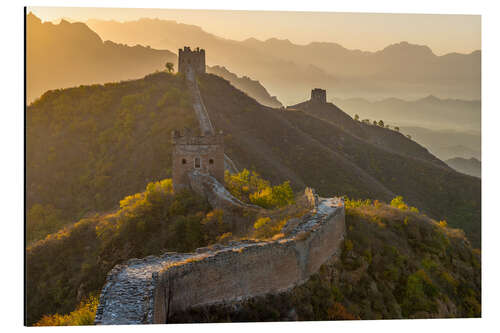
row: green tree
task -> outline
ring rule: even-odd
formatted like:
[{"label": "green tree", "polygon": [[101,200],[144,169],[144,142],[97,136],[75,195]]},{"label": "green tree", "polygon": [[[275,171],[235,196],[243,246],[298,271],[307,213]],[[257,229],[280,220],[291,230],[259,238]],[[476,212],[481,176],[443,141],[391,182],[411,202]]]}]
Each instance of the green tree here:
[{"label": "green tree", "polygon": [[170,62],[168,62],[165,64],[166,70],[170,73],[172,73],[174,70],[174,64]]},{"label": "green tree", "polygon": [[379,120],[378,125],[383,128],[384,127],[384,123],[383,120]]},{"label": "green tree", "polygon": [[357,121],[359,121],[359,117],[360,118],[358,114],[355,114],[354,119]]}]

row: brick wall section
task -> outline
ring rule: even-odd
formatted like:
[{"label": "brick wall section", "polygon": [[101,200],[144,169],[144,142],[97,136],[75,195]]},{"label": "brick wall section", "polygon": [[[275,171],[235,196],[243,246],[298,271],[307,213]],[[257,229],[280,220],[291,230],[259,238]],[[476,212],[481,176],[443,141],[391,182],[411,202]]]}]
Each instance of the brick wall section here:
[{"label": "brick wall section", "polygon": [[152,256],[142,259],[132,259],[122,265],[117,265],[108,275],[106,283],[102,290],[95,320],[95,324],[133,324],[166,323],[168,313],[196,306],[243,300],[255,296],[286,291],[306,281],[310,275],[316,273],[321,265],[328,260],[336,260],[339,254],[345,231],[345,214],[342,199],[337,198],[321,199],[310,191],[311,214],[303,219],[284,239],[266,242],[248,242],[233,243],[226,246],[215,245],[208,248],[198,249],[196,253],[166,253],[158,258]]},{"label": "brick wall section", "polygon": [[345,230],[345,216],[343,204],[340,199],[321,199],[317,208],[317,213],[300,224],[287,239],[261,243],[242,244],[165,268],[159,274],[154,296],[153,323],[163,323],[167,322],[167,312],[171,313],[191,307],[245,299],[256,296],[286,291],[306,281],[327,260],[340,254],[340,249]]}]

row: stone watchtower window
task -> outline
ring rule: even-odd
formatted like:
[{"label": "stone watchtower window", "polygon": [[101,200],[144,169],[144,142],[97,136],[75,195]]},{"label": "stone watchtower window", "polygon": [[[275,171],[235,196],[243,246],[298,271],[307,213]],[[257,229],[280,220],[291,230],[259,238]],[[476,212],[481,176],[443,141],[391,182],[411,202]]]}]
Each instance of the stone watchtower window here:
[{"label": "stone watchtower window", "polygon": [[201,161],[199,157],[196,157],[195,160],[195,168],[200,168],[201,166]]},{"label": "stone watchtower window", "polygon": [[209,164],[211,164],[211,166],[214,162],[214,160],[213,159],[209,159]]},{"label": "stone watchtower window", "polygon": [[186,159],[183,158],[182,160],[182,164],[186,164]]}]

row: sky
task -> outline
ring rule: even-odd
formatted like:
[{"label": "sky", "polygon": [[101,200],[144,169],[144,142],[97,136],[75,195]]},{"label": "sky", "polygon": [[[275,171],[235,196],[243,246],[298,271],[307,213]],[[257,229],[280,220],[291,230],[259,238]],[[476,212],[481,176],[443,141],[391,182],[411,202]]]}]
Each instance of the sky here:
[{"label": "sky", "polygon": [[252,37],[262,40],[272,38],[287,39],[296,44],[306,44],[312,42],[336,42],[349,49],[358,49],[368,51],[378,51],[391,44],[406,41],[410,43],[429,46],[435,54],[440,55],[453,52],[466,53],[481,49],[481,16],[477,15],[411,14],[387,14],[316,12],[244,11],[156,9],[49,7],[30,7],[27,9],[45,21],[58,21],[62,18],[84,22],[90,19],[97,19],[121,21],[130,21],[145,17],[173,20],[183,23],[198,25],[208,32],[229,39],[242,40]]}]

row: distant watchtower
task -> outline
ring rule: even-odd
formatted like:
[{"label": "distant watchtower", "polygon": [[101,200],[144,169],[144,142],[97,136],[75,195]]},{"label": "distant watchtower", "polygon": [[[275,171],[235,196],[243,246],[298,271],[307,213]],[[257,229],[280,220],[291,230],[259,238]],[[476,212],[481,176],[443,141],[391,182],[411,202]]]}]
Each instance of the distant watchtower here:
[{"label": "distant watchtower", "polygon": [[206,73],[205,54],[205,50],[198,47],[194,50],[191,50],[190,47],[184,46],[184,49],[179,49],[178,60],[178,71],[182,73],[186,73],[188,68],[191,67],[195,73]]},{"label": "distant watchtower", "polygon": [[318,88],[314,88],[316,89],[312,89],[311,94],[311,101],[323,104],[326,104],[326,90]]},{"label": "distant watchtower", "polygon": [[190,129],[185,129],[183,133],[176,131],[172,131],[173,154],[172,171],[173,187],[177,190],[190,187],[189,173],[196,170],[203,174],[208,174],[212,176],[223,185],[224,183],[224,151],[223,136],[222,132],[214,135],[196,136],[191,134]]}]

